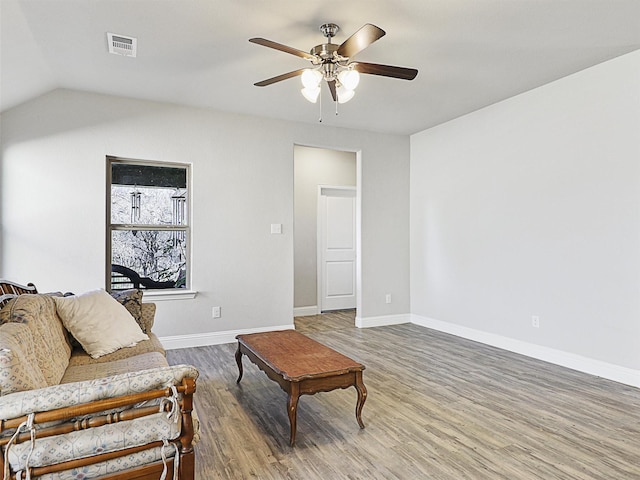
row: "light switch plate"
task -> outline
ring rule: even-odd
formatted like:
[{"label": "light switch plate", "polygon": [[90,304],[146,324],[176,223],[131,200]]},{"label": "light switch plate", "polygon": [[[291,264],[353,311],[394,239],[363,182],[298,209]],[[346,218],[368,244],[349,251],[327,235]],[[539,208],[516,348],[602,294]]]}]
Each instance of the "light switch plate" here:
[{"label": "light switch plate", "polygon": [[282,234],[282,224],[271,224],[271,234]]}]

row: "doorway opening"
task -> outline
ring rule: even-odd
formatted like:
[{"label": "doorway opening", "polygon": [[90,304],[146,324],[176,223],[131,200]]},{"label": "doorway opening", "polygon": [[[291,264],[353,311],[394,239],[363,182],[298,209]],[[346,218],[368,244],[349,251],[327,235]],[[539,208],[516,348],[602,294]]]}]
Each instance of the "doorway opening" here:
[{"label": "doorway opening", "polygon": [[315,316],[320,320],[322,312],[352,311],[354,318],[359,299],[359,206],[358,163],[359,153],[313,147],[294,145],[294,317]]}]

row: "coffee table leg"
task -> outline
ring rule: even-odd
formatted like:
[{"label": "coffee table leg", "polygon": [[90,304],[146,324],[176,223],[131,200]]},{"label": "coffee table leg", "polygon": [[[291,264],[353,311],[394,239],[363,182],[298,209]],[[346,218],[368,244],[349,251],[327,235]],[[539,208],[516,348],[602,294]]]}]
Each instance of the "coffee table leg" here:
[{"label": "coffee table leg", "polygon": [[235,356],[239,371],[239,375],[237,380],[236,383],[238,383],[241,381],[243,374],[242,358],[242,354],[240,346],[238,343],[238,347]]},{"label": "coffee table leg", "polygon": [[355,387],[357,391],[358,395],[357,403],[356,408],[356,417],[360,428],[366,428],[362,420],[361,415],[362,410],[367,397],[367,391],[362,379],[362,372],[360,371],[356,373],[356,380]]},{"label": "coffee table leg", "polygon": [[290,446],[293,447],[295,443],[296,434],[297,418],[297,408],[299,397],[299,383],[292,382],[290,387],[290,391],[288,397],[287,409],[290,422]]}]

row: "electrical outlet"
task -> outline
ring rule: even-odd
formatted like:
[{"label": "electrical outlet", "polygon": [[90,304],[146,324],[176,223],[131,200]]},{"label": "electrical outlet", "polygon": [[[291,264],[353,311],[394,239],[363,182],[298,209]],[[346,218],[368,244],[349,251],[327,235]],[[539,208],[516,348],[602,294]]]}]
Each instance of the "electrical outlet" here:
[{"label": "electrical outlet", "polygon": [[392,303],[391,294],[386,294],[385,301],[388,304]]},{"label": "electrical outlet", "polygon": [[537,328],[541,327],[540,326],[540,317],[535,315],[531,317],[532,325],[532,327]]},{"label": "electrical outlet", "polygon": [[282,234],[282,224],[271,224],[271,234]]},{"label": "electrical outlet", "polygon": [[219,306],[214,306],[212,309],[212,318],[216,319],[217,318],[221,318],[221,307]]}]

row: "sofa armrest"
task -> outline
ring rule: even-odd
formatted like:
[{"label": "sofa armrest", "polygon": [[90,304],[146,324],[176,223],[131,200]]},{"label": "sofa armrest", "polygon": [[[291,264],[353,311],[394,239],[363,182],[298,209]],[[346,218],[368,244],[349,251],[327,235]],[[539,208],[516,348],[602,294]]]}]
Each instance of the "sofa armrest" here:
[{"label": "sofa armrest", "polygon": [[177,365],[121,374],[108,377],[47,387],[39,389],[13,393],[0,397],[0,419],[12,419],[28,415],[33,412],[42,412],[84,404],[91,402],[159,389],[166,388],[180,383],[184,377],[197,378],[199,373],[195,367],[188,365]]},{"label": "sofa armrest", "polygon": [[[91,466],[92,471],[116,472],[131,460],[118,461],[136,455],[143,455],[136,464],[151,462],[147,467],[154,472],[150,478],[157,478],[157,474],[166,467],[160,459],[160,449],[173,443],[175,449],[168,452],[176,455],[175,466],[186,475],[179,478],[193,478],[193,451],[194,423],[192,418],[193,398],[198,371],[189,364],[151,369],[135,373],[116,375],[98,380],[78,382],[8,395],[0,398],[0,445],[2,469],[7,454],[14,472],[28,469],[35,476],[81,467]],[[30,433],[24,426],[34,426],[36,440],[29,445]],[[15,431],[17,444],[10,446],[14,440],[10,438]],[[68,444],[75,446],[70,450],[59,446]],[[97,438],[99,449],[95,450]]]}]

